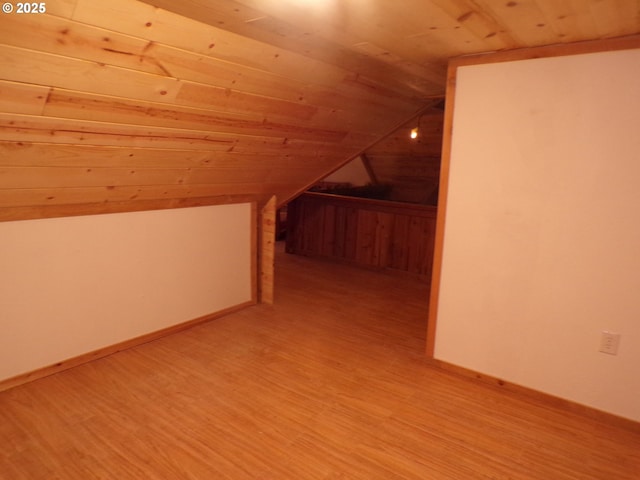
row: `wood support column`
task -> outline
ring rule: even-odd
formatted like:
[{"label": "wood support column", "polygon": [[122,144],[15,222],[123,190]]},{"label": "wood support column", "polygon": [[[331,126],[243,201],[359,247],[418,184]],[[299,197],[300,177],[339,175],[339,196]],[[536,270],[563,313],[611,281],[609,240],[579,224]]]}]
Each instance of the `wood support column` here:
[{"label": "wood support column", "polygon": [[276,217],[277,207],[276,197],[272,196],[266,204],[262,208],[260,217],[259,264],[260,271],[259,282],[259,303],[273,304],[274,296],[274,266],[275,244]]}]

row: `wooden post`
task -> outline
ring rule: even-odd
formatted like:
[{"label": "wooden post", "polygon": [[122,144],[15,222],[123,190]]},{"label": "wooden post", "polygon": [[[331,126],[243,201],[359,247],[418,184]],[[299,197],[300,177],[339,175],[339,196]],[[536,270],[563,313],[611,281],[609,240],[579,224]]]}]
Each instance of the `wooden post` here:
[{"label": "wooden post", "polygon": [[276,212],[277,208],[276,197],[272,196],[264,206],[261,211],[260,234],[259,261],[260,268],[259,291],[259,303],[273,304],[274,298],[274,268],[275,246]]}]

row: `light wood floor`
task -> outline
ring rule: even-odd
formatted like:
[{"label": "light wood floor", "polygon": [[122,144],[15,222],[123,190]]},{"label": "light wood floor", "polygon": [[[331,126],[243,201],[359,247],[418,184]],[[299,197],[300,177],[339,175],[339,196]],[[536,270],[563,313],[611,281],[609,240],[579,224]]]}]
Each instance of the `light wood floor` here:
[{"label": "light wood floor", "polygon": [[486,385],[439,370],[423,361],[427,286],[409,280],[298,257],[278,258],[276,306],[256,306],[193,329],[0,393],[0,479],[301,479],[602,479],[640,479],[640,434],[607,425]]}]

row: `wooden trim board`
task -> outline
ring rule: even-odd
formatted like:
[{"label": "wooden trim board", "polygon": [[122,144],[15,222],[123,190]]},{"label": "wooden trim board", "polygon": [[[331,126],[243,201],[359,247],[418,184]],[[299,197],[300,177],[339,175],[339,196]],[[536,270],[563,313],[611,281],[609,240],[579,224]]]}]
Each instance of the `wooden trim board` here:
[{"label": "wooden trim board", "polygon": [[[455,69],[460,66],[495,63],[533,59],[575,55],[611,51],[624,50],[640,48],[640,34],[610,39],[587,41],[566,44],[562,44],[486,53],[482,54],[462,56],[451,59],[449,65]],[[447,92],[447,103],[450,99],[448,90]]]},{"label": "wooden trim board", "polygon": [[516,384],[507,382],[499,378],[484,374],[462,367],[443,361],[431,358],[428,362],[438,368],[456,375],[461,376],[511,392],[526,398],[527,397],[538,403],[543,403],[552,407],[575,413],[601,422],[628,430],[636,433],[640,433],[640,423],[633,420],[622,417],[594,408]]},{"label": "wooden trim board", "polygon": [[42,206],[32,206],[0,208],[0,222],[7,221],[29,220],[78,216],[133,212],[140,211],[159,210],[205,206],[222,205],[255,202],[257,195],[222,195],[198,197],[139,200],[127,202],[121,201],[54,205]]},{"label": "wooden trim board", "polygon": [[447,87],[443,132],[442,154],[440,170],[438,200],[434,241],[434,249],[432,265],[432,274],[428,316],[426,342],[426,353],[429,358],[434,358],[439,293],[440,289],[440,279],[442,271],[442,265],[445,223],[445,217],[449,179],[450,160],[453,128],[453,117],[455,97],[455,68],[449,64],[447,79]]}]

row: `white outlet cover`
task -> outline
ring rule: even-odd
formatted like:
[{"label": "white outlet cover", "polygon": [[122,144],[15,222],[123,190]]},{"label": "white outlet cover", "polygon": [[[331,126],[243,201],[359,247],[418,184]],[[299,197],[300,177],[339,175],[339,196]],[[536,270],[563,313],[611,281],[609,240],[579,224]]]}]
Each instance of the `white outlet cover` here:
[{"label": "white outlet cover", "polygon": [[620,339],[620,335],[621,334],[607,331],[602,331],[600,346],[599,350],[600,352],[612,355],[617,355]]}]

